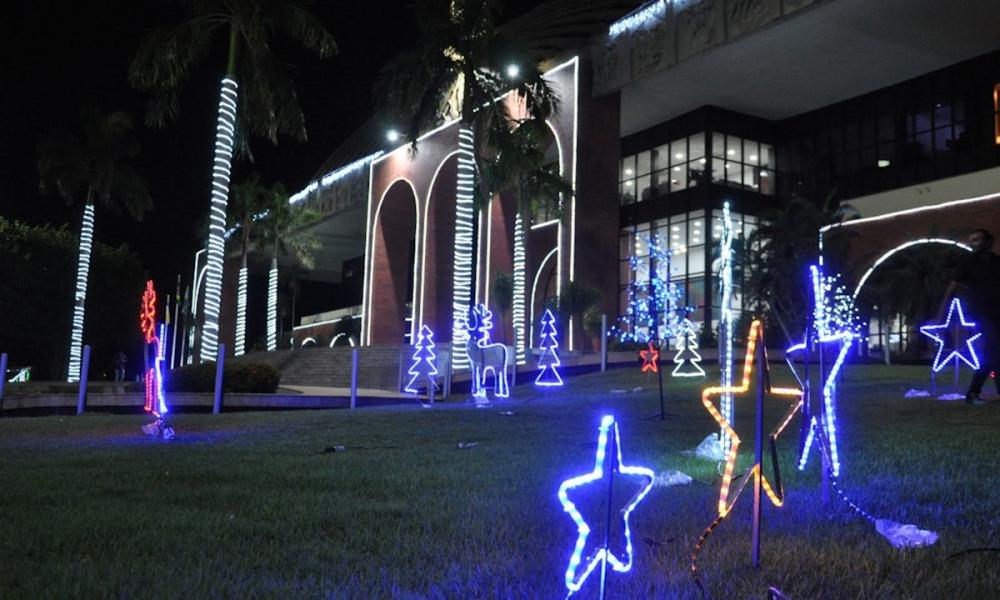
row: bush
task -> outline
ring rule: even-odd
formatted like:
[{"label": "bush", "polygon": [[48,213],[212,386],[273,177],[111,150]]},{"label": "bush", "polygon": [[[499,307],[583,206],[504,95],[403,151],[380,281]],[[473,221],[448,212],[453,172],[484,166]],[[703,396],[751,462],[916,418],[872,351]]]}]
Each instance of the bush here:
[{"label": "bush", "polygon": [[[273,393],[277,390],[280,380],[280,372],[271,365],[264,363],[241,362],[225,364],[223,374],[223,393]],[[175,369],[166,375],[165,386],[167,392],[214,393],[216,367],[215,363],[203,363],[196,365],[190,365]]]}]

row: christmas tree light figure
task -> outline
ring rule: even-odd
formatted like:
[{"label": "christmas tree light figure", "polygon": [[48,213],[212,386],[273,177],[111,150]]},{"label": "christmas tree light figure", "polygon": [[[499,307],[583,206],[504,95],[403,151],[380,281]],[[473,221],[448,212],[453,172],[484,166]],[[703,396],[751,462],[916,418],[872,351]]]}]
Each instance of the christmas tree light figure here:
[{"label": "christmas tree light figure", "polygon": [[685,318],[680,325],[675,347],[677,351],[673,359],[676,366],[671,374],[676,377],[705,377],[705,371],[700,367],[701,357],[698,352],[697,333],[695,326],[689,319]]},{"label": "christmas tree light figure", "polygon": [[558,346],[557,333],[555,326],[555,318],[548,308],[543,315],[540,338],[540,347],[542,351],[538,363],[539,372],[534,383],[539,386],[563,386],[563,381],[556,368],[561,364],[556,350]]},{"label": "christmas tree light figure", "polygon": [[435,363],[436,357],[434,350],[433,332],[425,323],[420,330],[412,358],[413,362],[407,373],[412,377],[404,389],[407,393],[418,394],[421,381],[425,379],[429,403],[423,406],[429,406],[433,401],[433,395],[435,388],[435,378],[438,373]]}]

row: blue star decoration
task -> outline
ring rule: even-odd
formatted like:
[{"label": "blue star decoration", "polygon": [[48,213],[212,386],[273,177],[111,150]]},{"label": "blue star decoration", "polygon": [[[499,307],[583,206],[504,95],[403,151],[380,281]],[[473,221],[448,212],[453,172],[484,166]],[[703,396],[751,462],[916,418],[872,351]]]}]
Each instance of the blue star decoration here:
[{"label": "blue star decoration", "polygon": [[[953,298],[945,322],[938,324],[928,324],[920,327],[920,333],[938,342],[938,350],[933,365],[934,372],[938,372],[953,359],[962,361],[975,370],[979,370],[980,362],[972,343],[982,335],[978,330],[978,325],[974,322],[967,322],[959,298]],[[961,341],[956,340],[954,348],[949,348],[952,337],[949,333],[954,327],[957,332],[957,336]],[[958,317],[958,323],[953,326],[952,322],[956,312]]]},{"label": "blue star decoration", "polygon": [[[578,537],[565,574],[565,583],[570,595],[580,589],[592,571],[604,560],[616,571],[622,573],[630,571],[633,563],[633,548],[629,524],[629,515],[651,490],[654,474],[651,469],[639,466],[627,466],[623,464],[619,428],[614,416],[604,416],[601,422],[594,468],[591,472],[564,481],[558,491],[558,496],[565,512],[569,514],[577,526]],[[598,546],[601,542],[591,539],[591,528],[569,496],[570,491],[589,485],[600,485],[607,474],[609,486],[612,477],[635,481],[638,477],[642,481],[639,489],[618,513],[621,518],[625,544],[625,558],[620,558],[611,550],[610,545]],[[608,465],[608,450],[609,436],[611,445],[612,463]],[[610,472],[606,473],[606,467],[610,467]]]},{"label": "blue star decoration", "polygon": [[[830,461],[830,467],[835,477],[839,476],[840,469],[836,417],[833,400],[835,395],[837,378],[849,351],[856,337],[854,333],[847,331],[842,331],[834,333],[822,335],[817,338],[818,343],[824,346],[824,355],[836,357],[826,374],[822,389],[823,407],[822,427],[825,433],[825,440],[828,445]],[[817,429],[820,425],[816,418],[814,411],[810,410],[810,421],[808,433],[802,449],[798,466],[799,470],[804,469],[810,453]],[[786,354],[802,351],[806,346],[806,342],[802,342],[787,349]],[[825,346],[832,346],[830,351],[825,350]]]}]

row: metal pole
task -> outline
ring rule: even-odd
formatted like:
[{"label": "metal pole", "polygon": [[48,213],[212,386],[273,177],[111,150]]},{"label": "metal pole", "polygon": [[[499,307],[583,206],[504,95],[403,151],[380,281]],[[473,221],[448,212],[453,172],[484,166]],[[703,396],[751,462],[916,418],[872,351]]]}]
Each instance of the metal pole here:
[{"label": "metal pole", "polygon": [[607,367],[607,314],[602,314],[601,319],[601,343],[600,347],[601,357],[601,372],[606,371]]},{"label": "metal pole", "polygon": [[86,402],[86,390],[88,378],[91,348],[88,344],[83,347],[83,353],[80,372],[79,383],[79,388],[77,410],[77,416],[84,413]]},{"label": "metal pole", "polygon": [[175,304],[173,328],[171,344],[170,367],[171,371],[174,368],[175,362],[177,338],[177,332],[180,327],[179,315],[180,307],[183,302],[180,293],[180,276],[178,273],[177,282],[177,294]]},{"label": "metal pole", "polygon": [[[609,471],[608,494],[607,516],[604,539],[604,557],[602,561],[599,600],[605,600],[606,596],[607,554],[610,550],[610,536],[611,524],[613,516],[613,485],[614,475],[617,468],[617,460],[606,459],[611,461],[611,467]],[[617,438],[616,433],[617,429],[613,424],[609,433],[610,442],[607,447],[606,457],[617,457]]]},{"label": "metal pole", "polygon": [[799,445],[800,455],[800,460],[805,450],[805,442],[811,428],[811,410],[812,406],[811,391],[811,386],[809,366],[811,343],[811,326],[807,326],[805,337],[805,346],[803,350],[804,364],[804,374],[803,378],[804,388],[804,398],[801,415]]},{"label": "metal pole", "polygon": [[765,381],[767,368],[764,338],[762,333],[759,339],[755,357],[758,367],[756,390],[755,443],[755,464],[756,474],[754,480],[752,526],[752,563],[755,568],[760,568],[760,544],[762,509],[761,498],[762,487],[761,483],[762,475],[763,435],[763,402]]},{"label": "metal pole", "polygon": [[[830,486],[829,474],[832,467],[827,458],[827,453],[821,453],[822,473],[822,487],[821,496],[823,505],[828,505],[830,496],[829,494]],[[825,358],[822,344],[818,344],[819,368],[819,377],[818,381],[821,395],[825,394],[826,372]],[[821,416],[822,420],[826,416]]]},{"label": "metal pole", "polygon": [[220,414],[222,406],[223,384],[223,375],[225,356],[225,345],[219,342],[216,369],[216,374],[214,394],[213,414]]},{"label": "metal pole", "polygon": [[3,403],[4,389],[6,381],[6,376],[8,360],[8,354],[3,352],[0,356],[0,411],[2,411]]},{"label": "metal pole", "polygon": [[358,349],[353,347],[352,352],[351,381],[350,396],[350,408],[352,409],[356,408],[357,402],[357,385],[358,363]]}]

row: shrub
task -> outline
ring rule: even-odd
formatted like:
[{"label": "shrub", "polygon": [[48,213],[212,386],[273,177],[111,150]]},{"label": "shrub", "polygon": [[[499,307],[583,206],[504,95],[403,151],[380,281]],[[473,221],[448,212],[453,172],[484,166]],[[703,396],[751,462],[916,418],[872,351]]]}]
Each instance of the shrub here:
[{"label": "shrub", "polygon": [[[223,374],[223,393],[275,393],[280,381],[280,372],[274,367],[265,363],[242,362],[225,364]],[[165,376],[165,387],[167,392],[210,393],[214,392],[216,368],[215,363],[204,363],[196,365],[190,365],[175,369]]]}]

